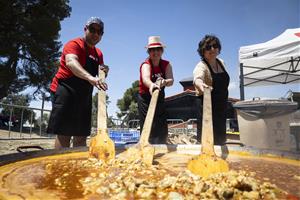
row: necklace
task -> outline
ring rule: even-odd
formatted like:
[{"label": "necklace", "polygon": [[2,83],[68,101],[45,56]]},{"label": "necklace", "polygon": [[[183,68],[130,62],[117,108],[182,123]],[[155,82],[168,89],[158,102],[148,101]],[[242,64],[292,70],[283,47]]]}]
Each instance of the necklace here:
[{"label": "necklace", "polygon": [[217,73],[221,72],[219,70],[219,65],[217,61],[215,66],[217,66],[215,68],[216,70],[216,74]]},{"label": "necklace", "polygon": [[219,71],[219,65],[217,61],[213,62],[215,63],[210,63],[210,64],[212,68],[215,72],[216,73],[220,72]]}]

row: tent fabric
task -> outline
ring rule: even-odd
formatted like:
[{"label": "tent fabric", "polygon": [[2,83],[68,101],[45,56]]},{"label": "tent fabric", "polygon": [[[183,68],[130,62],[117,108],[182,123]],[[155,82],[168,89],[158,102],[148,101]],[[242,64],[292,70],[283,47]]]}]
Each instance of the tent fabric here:
[{"label": "tent fabric", "polygon": [[294,29],[288,29],[280,35],[269,41],[263,43],[240,47],[239,54],[239,61],[242,68],[242,72],[243,82],[243,86],[255,86],[268,85],[279,84],[300,83],[300,28],[296,28]]}]

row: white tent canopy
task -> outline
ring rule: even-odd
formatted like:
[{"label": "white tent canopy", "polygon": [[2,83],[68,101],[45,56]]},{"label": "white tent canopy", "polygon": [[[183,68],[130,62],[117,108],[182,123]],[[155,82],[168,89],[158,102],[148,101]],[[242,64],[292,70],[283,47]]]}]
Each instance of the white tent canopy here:
[{"label": "white tent canopy", "polygon": [[259,86],[264,85],[279,84],[300,83],[300,28],[294,29],[288,29],[280,35],[273,39],[264,43],[256,44],[253,45],[240,47],[239,54],[240,69],[241,99],[245,98],[244,97],[244,86]]}]

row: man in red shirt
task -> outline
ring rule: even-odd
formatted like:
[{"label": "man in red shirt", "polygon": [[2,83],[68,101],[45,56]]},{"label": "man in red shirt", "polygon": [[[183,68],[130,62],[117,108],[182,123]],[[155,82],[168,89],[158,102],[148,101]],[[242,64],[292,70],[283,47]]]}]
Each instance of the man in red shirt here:
[{"label": "man in red shirt", "polygon": [[99,66],[107,75],[108,71],[108,67],[104,65],[103,56],[102,51],[94,46],[102,39],[104,28],[104,24],[98,17],[91,17],[87,22],[84,28],[84,36],[81,38],[76,38],[65,44],[60,61],[60,66],[51,84],[50,88],[52,95],[52,110],[49,121],[47,132],[52,133],[57,135],[55,142],[55,148],[57,149],[65,147],[70,147],[70,140],[73,135],[73,147],[86,145],[86,137],[90,135],[91,129],[92,92],[94,86],[100,89],[107,90],[107,84],[99,81],[98,74]]}]

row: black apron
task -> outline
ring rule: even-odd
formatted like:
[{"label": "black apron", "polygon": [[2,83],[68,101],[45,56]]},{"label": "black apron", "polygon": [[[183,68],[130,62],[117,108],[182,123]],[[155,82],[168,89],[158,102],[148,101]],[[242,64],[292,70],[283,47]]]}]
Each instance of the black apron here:
[{"label": "black apron", "polygon": [[[213,85],[212,84],[213,89],[211,94],[212,102],[212,112],[213,124],[214,140],[214,144],[219,145],[223,145],[226,141],[226,114],[228,99],[228,87],[230,79],[230,78],[224,67],[222,63],[217,59],[218,64],[222,67],[223,71],[223,73],[214,73],[211,67],[207,61],[203,59],[203,62],[205,62],[209,69],[212,77]],[[202,121],[202,114],[200,118],[198,121],[197,139],[201,141]],[[201,95],[200,100],[202,101],[203,97]]]},{"label": "black apron", "polygon": [[[149,139],[149,143],[154,144],[162,144],[166,143],[167,139],[168,132],[167,121],[167,116],[165,108],[165,95],[164,86],[159,93],[157,104],[153,121],[150,135]],[[149,106],[151,100],[151,96],[148,92],[144,94],[139,94],[138,97],[138,105],[140,124],[141,131],[142,131]],[[157,77],[153,74],[152,73],[151,80],[154,83],[157,79]],[[162,73],[164,74],[161,65],[159,65]],[[154,72],[153,67],[151,64],[152,70],[152,72]]]},{"label": "black apron", "polygon": [[[59,79],[57,89],[54,95],[54,100],[52,103],[52,110],[49,121],[47,132],[59,135],[74,136],[86,136],[90,135],[91,129],[91,121],[92,99],[93,86],[87,81],[82,79],[75,76],[65,79]],[[88,48],[85,43],[86,59],[86,66],[83,68],[93,76],[97,76],[98,72],[99,58],[96,49],[94,49],[96,53],[96,60],[89,57]]]}]

